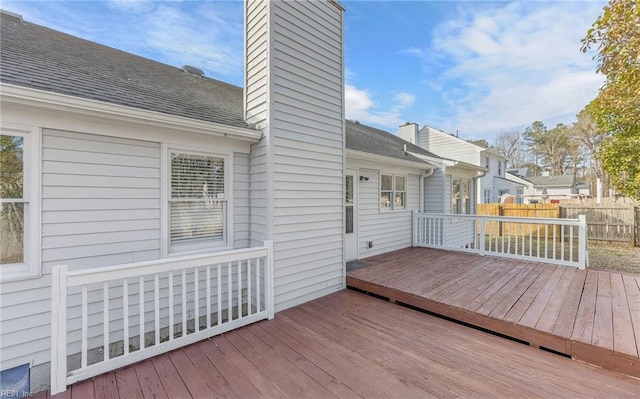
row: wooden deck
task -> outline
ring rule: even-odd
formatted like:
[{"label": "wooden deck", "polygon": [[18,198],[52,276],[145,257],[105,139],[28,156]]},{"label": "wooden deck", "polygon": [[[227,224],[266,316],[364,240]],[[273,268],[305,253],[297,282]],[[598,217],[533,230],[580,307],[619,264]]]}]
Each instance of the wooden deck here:
[{"label": "wooden deck", "polygon": [[225,397],[255,398],[263,397],[314,398],[426,398],[479,397],[508,398],[531,397],[558,398],[593,397],[612,398],[636,398],[640,396],[640,380],[536,349],[493,335],[350,290],[343,291],[276,314],[275,319],[254,324],[77,384],[56,397],[83,398],[202,398]]},{"label": "wooden deck", "polygon": [[423,248],[409,248],[364,260],[369,265],[347,273],[348,286],[379,295],[383,297],[527,342],[532,346],[546,348],[572,357],[579,360],[640,378],[640,276],[589,270],[580,270],[575,268]]}]

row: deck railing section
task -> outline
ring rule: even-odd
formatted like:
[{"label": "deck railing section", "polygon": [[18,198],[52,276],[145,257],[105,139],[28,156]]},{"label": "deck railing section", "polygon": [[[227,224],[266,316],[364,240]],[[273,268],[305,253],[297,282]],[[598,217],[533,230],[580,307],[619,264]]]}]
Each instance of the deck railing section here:
[{"label": "deck railing section", "polygon": [[578,219],[532,218],[447,214],[432,214],[413,212],[413,247],[428,247],[462,251],[495,256],[538,261],[576,267],[584,269],[588,263],[586,220],[585,215],[580,215]]},{"label": "deck railing section", "polygon": [[274,313],[272,280],[273,270],[273,244],[268,240],[263,247],[234,250],[212,254],[171,258],[112,266],[70,271],[67,266],[54,267],[52,287],[52,318],[51,393],[55,394],[66,390],[66,385],[95,376],[263,319],[272,318]]}]

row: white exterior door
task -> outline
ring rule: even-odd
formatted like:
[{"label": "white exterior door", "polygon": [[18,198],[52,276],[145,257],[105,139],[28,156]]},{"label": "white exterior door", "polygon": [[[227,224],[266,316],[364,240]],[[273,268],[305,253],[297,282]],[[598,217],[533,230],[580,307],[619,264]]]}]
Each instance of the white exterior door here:
[{"label": "white exterior door", "polygon": [[346,261],[351,261],[358,258],[358,226],[357,195],[358,183],[357,171],[352,169],[347,169],[345,177],[345,188],[344,192],[345,202],[345,241]]}]

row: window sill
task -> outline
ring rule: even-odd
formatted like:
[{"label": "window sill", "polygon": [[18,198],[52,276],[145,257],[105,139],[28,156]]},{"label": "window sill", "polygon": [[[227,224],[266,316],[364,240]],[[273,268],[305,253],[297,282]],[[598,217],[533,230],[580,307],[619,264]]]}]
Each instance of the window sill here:
[{"label": "window sill", "polygon": [[0,283],[4,283],[13,282],[32,279],[36,279],[41,277],[41,273],[28,271],[25,271],[26,265],[22,264],[18,265],[0,265]]}]

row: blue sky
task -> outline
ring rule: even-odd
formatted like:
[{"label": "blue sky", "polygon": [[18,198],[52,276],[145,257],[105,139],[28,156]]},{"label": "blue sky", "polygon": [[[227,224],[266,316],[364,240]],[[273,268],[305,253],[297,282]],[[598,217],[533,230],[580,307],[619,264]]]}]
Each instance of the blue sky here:
[{"label": "blue sky", "polygon": [[[596,96],[604,78],[595,73],[593,54],[580,52],[580,40],[602,10],[606,1],[471,1],[381,1],[347,0],[345,25],[346,117],[393,132],[404,122],[425,124],[453,133],[458,132],[461,138],[493,140],[496,134],[523,129],[535,120],[542,120],[548,127],[560,122],[570,124],[578,112]],[[3,1],[2,8],[22,15],[26,20],[178,67],[184,64],[200,67],[210,77],[238,85],[242,84],[243,52],[243,7],[241,1],[162,1],[154,0],[54,1]]]}]

